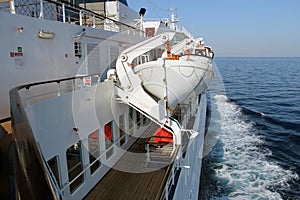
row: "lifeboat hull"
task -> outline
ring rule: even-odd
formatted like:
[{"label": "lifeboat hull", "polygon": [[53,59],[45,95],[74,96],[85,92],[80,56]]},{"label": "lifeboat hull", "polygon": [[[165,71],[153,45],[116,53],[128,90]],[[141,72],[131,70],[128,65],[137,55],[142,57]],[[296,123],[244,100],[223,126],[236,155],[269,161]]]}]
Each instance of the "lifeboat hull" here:
[{"label": "lifeboat hull", "polygon": [[156,61],[145,63],[136,67],[136,71],[139,75],[142,81],[142,85],[147,91],[149,93],[159,99],[163,99],[167,96],[168,105],[174,108],[177,104],[181,102],[189,96],[194,93],[197,95],[205,91],[210,83],[212,77],[211,73],[212,62],[211,58],[200,56],[190,55],[188,61],[186,57],[182,57],[178,60],[166,60],[160,59]]}]

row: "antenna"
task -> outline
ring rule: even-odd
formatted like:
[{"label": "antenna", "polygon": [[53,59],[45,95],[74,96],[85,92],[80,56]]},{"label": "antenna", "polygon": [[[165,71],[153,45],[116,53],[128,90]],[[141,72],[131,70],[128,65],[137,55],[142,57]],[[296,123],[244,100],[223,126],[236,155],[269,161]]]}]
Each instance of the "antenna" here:
[{"label": "antenna", "polygon": [[179,19],[177,18],[175,18],[174,10],[175,12],[176,8],[172,7],[169,9],[170,13],[170,21],[171,27],[170,28],[174,30],[176,29],[175,23],[179,22]]}]

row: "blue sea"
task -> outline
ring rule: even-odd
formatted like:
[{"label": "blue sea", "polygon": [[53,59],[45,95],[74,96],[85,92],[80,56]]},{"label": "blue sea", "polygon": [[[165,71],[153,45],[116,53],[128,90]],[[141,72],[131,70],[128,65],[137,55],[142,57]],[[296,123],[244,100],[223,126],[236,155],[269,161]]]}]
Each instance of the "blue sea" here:
[{"label": "blue sea", "polygon": [[215,64],[216,68],[215,79],[212,85],[210,100],[210,120],[206,137],[205,154],[202,171],[201,190],[201,199],[257,199],[261,200],[276,199],[300,199],[300,71],[300,58],[275,58],[271,57],[227,58],[215,58]]}]

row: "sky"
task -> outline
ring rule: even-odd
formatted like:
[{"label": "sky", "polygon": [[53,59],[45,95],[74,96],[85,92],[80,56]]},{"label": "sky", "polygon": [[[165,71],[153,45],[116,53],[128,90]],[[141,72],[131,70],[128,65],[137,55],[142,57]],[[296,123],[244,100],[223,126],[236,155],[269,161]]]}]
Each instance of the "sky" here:
[{"label": "sky", "polygon": [[300,57],[300,0],[184,0],[127,0],[130,7],[138,12],[141,7],[145,7],[147,10],[144,18],[165,18],[169,16],[168,8],[172,7],[176,8],[175,14],[181,18],[180,24],[186,28],[196,37],[203,37],[206,45],[213,47],[216,56],[223,57],[221,56],[272,57]]}]

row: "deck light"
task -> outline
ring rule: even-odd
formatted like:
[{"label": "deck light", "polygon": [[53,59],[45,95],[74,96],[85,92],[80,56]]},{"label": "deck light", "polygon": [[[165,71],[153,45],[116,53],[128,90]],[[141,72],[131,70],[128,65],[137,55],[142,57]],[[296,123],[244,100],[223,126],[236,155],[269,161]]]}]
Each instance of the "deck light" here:
[{"label": "deck light", "polygon": [[23,31],[23,27],[22,26],[18,26],[17,29],[21,34]]},{"label": "deck light", "polygon": [[184,165],[182,166],[176,166],[179,168],[190,169],[192,167],[188,165]]},{"label": "deck light", "polygon": [[74,129],[73,127],[73,133],[77,135],[79,134],[79,129],[75,127]]},{"label": "deck light", "polygon": [[55,33],[53,32],[48,32],[41,30],[38,32],[38,37],[44,39],[53,39],[55,37]]}]

